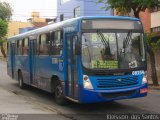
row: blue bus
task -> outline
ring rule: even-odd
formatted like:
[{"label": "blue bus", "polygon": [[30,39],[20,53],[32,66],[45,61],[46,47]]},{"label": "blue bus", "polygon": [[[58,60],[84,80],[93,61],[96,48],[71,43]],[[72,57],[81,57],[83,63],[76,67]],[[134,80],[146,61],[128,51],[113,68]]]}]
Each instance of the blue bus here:
[{"label": "blue bus", "polygon": [[90,103],[112,101],[116,100],[143,97],[147,95],[148,86],[147,83],[147,71],[146,48],[145,37],[143,27],[141,22],[138,18],[107,16],[87,16],[85,17],[79,17],[53,24],[8,38],[8,56],[7,63],[8,75],[17,80],[20,88],[24,88],[27,85],[33,86],[38,88],[55,94],[55,101],[59,104],[64,104],[67,99],[80,103]]}]

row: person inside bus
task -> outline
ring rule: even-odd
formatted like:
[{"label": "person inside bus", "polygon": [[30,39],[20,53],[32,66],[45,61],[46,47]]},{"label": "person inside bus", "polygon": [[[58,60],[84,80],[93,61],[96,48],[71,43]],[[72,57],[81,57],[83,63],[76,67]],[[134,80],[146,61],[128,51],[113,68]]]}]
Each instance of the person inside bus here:
[{"label": "person inside bus", "polygon": [[100,52],[101,53],[101,57],[103,61],[108,60],[114,60],[115,58],[114,52],[113,54],[109,48],[102,48]]}]

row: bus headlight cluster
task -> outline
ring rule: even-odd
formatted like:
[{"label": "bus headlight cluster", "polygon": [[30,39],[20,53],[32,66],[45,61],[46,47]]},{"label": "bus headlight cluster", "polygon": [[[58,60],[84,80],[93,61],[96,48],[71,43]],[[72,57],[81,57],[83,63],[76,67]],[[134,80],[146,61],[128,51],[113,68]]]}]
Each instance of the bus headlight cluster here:
[{"label": "bus headlight cluster", "polygon": [[83,85],[85,89],[93,89],[93,87],[90,80],[89,81],[89,77],[87,75],[83,75]]},{"label": "bus headlight cluster", "polygon": [[142,80],[142,84],[144,84],[148,82],[147,77],[147,72],[144,72],[143,79]]}]

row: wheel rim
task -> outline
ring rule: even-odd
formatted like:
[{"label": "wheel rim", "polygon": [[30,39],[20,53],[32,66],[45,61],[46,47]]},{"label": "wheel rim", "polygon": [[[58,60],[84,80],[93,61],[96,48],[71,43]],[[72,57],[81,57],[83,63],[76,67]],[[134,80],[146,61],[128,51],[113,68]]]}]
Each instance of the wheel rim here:
[{"label": "wheel rim", "polygon": [[57,98],[61,98],[62,96],[63,90],[62,92],[62,88],[59,84],[56,88],[56,96]]}]

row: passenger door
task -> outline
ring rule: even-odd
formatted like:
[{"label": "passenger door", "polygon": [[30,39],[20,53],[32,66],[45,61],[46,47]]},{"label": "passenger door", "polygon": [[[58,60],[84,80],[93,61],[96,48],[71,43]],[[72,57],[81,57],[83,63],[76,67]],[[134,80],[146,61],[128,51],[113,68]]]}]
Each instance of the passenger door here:
[{"label": "passenger door", "polygon": [[66,35],[67,45],[67,77],[68,75],[67,79],[68,93],[68,95],[69,97],[74,98],[76,99],[78,96],[78,80],[77,73],[78,75],[77,62],[77,56],[75,54],[75,46],[76,40],[74,38],[77,36],[73,34],[68,34]]},{"label": "passenger door", "polygon": [[12,78],[16,77],[14,76],[15,74],[15,43],[11,43],[10,46],[10,58],[11,72]]},{"label": "passenger door", "polygon": [[30,84],[34,85],[38,85],[37,84],[35,80],[35,61],[36,47],[36,40],[35,39],[33,40],[29,40],[29,68],[30,80]]}]

